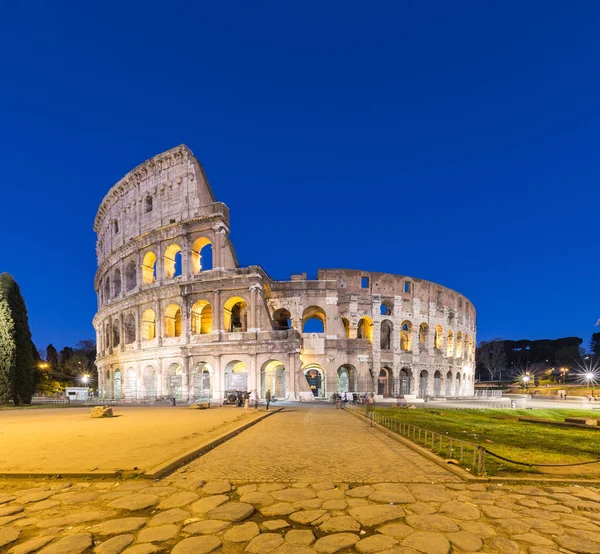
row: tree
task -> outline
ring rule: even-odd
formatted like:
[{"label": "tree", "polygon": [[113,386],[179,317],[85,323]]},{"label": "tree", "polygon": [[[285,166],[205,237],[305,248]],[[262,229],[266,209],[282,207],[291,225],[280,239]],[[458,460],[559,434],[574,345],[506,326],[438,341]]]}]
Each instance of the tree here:
[{"label": "tree", "polygon": [[491,381],[495,380],[496,373],[503,370],[506,366],[506,357],[504,347],[504,342],[500,339],[495,339],[491,341],[481,341],[476,352],[476,364],[484,368],[489,374]]},{"label": "tree", "polygon": [[4,272],[0,277],[0,301],[1,305],[0,316],[0,376],[0,401],[6,402],[9,398],[17,405],[30,402],[35,389],[35,347],[32,341],[26,307],[18,285],[12,276]]},{"label": "tree", "polygon": [[58,358],[58,354],[56,348],[51,344],[49,344],[46,349],[46,361],[49,365],[50,370],[55,371],[58,367],[59,362]]},{"label": "tree", "polygon": [[600,358],[600,332],[597,332],[592,334],[590,345],[590,350],[593,355]]}]

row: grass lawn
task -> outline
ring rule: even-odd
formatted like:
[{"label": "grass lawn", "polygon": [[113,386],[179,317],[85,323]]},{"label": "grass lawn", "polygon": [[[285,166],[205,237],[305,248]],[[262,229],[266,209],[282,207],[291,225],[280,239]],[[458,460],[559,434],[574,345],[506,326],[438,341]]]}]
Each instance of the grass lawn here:
[{"label": "grass lawn", "polygon": [[[600,431],[520,422],[516,419],[520,416],[536,417],[558,421],[563,421],[565,417],[577,417],[600,418],[600,410],[553,409],[549,410],[515,410],[452,409],[446,410],[378,408],[375,410],[388,417],[454,438],[482,445],[488,450],[506,458],[532,464],[565,464],[600,459]],[[488,455],[485,460],[488,475],[499,475],[532,470],[528,467],[505,463]],[[562,469],[560,473],[573,475],[580,474],[600,474],[600,463]],[[551,472],[559,471],[540,467],[538,471]]]}]

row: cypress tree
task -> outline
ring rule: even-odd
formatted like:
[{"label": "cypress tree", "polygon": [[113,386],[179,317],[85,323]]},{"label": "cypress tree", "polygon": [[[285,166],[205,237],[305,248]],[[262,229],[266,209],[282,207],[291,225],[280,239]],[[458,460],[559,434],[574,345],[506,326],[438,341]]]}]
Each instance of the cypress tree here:
[{"label": "cypress tree", "polygon": [[14,324],[8,300],[1,296],[0,290],[0,404],[7,404],[12,397],[12,384],[16,363],[16,344],[14,338]]},{"label": "cypress tree", "polygon": [[[9,307],[7,321],[12,319],[12,326],[6,323],[6,332],[1,332],[2,336],[6,335],[7,356],[6,361],[11,360],[11,367],[8,371],[10,378],[10,395],[15,405],[30,403],[35,389],[35,370],[34,347],[30,331],[26,307],[18,285],[11,275],[3,272],[0,276],[0,301],[5,300]],[[3,374],[10,365],[3,360],[3,366],[0,370]],[[14,348],[14,355],[11,354]]]}]

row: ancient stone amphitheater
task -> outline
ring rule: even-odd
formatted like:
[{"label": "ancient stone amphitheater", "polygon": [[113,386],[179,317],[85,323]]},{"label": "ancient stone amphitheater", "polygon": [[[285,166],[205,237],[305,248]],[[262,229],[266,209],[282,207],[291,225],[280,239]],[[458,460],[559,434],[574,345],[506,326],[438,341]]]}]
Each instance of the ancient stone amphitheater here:
[{"label": "ancient stone amphitheater", "polygon": [[345,269],[320,269],[316,280],[307,279],[306,274],[292,275],[289,281],[273,281],[261,266],[239,267],[230,237],[230,218],[227,206],[215,200],[202,166],[184,144],[154,157],[132,170],[111,188],[100,205],[93,228],[97,234],[98,269],[95,280],[99,309],[93,321],[97,333],[99,394],[108,398],[140,399],[174,397],[185,400],[220,399],[230,390],[255,389],[262,398],[269,388],[275,397],[293,399],[330,398],[334,392],[374,393],[379,400],[413,396],[443,397],[466,396],[473,394],[475,327],[475,309],[465,296],[440,285],[412,277]]}]

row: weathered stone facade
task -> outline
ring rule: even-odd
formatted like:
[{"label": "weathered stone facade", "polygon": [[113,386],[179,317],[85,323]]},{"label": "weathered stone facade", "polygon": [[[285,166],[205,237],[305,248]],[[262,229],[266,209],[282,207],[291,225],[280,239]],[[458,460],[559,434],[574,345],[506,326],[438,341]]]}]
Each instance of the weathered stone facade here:
[{"label": "weathered stone facade", "polygon": [[97,234],[98,271],[95,280],[99,309],[94,319],[98,348],[99,390],[103,396],[135,399],[174,396],[185,399],[222,398],[225,391],[238,388],[256,389],[262,398],[269,387],[277,398],[328,397],[337,391],[373,392],[382,398],[411,394],[419,396],[463,396],[472,394],[475,346],[475,308],[465,297],[441,285],[411,277],[342,269],[320,269],[316,280],[308,280],[305,274],[292,276],[290,281],[273,281],[260,266],[239,267],[230,238],[229,211],[223,203],[216,202],[201,165],[183,144],[143,163],[113,186],[101,204],[93,227]]}]

